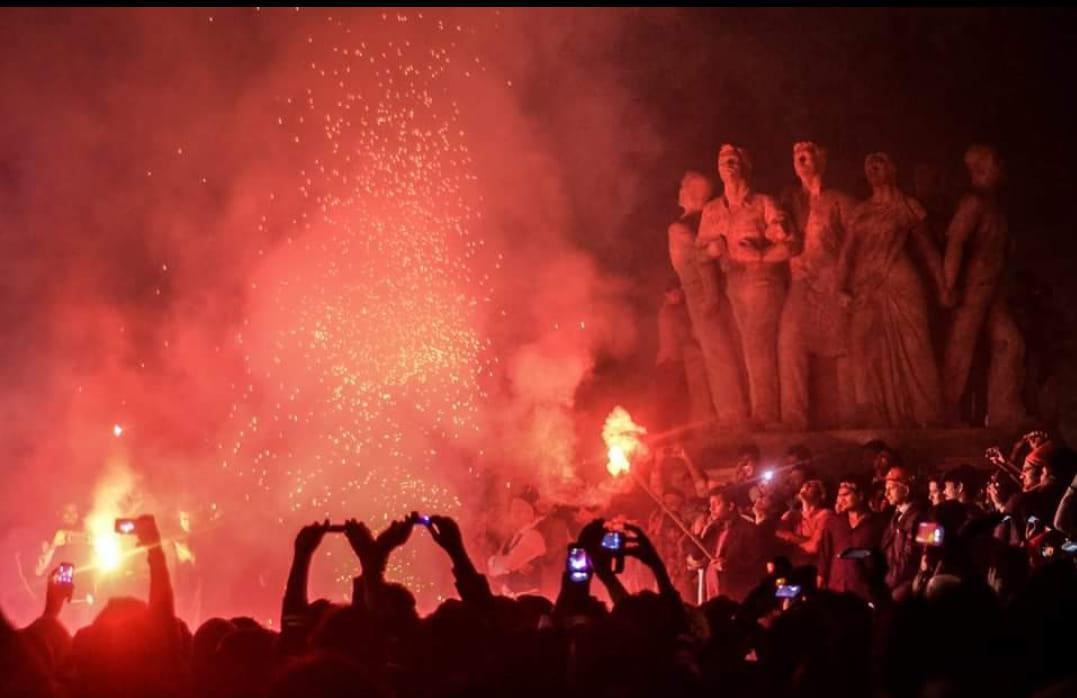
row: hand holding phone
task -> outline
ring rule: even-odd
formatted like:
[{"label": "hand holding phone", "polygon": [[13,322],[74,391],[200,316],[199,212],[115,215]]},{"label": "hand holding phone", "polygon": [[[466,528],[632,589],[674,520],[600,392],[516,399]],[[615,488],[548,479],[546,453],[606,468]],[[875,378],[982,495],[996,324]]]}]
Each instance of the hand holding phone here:
[{"label": "hand holding phone", "polygon": [[136,533],[137,529],[137,524],[135,519],[131,518],[116,518],[114,526],[115,533],[123,535],[131,535]]},{"label": "hand holding phone", "polygon": [[54,572],[52,578],[54,583],[60,585],[73,586],[73,577],[75,568],[73,563],[67,562],[62,562]]},{"label": "hand holding phone", "polygon": [[568,551],[566,559],[566,572],[571,582],[579,584],[586,583],[590,581],[593,575],[593,567],[591,561],[584,548],[571,543],[568,547]]},{"label": "hand holding phone", "polygon": [[945,531],[943,526],[933,522],[920,522],[915,539],[916,543],[934,547],[941,546],[943,542]]},{"label": "hand holding phone", "polygon": [[802,587],[799,585],[795,585],[781,584],[776,587],[775,597],[781,599],[794,599],[799,598],[802,592]]},{"label": "hand holding phone", "polygon": [[612,572],[618,574],[624,571],[625,547],[625,536],[622,531],[612,530],[608,530],[603,536],[601,543],[601,547],[610,552],[612,559]]},{"label": "hand holding phone", "polygon": [[72,599],[74,587],[73,581],[74,565],[68,562],[63,562],[50,574],[46,588],[45,615],[51,617],[58,617],[64,602]]}]

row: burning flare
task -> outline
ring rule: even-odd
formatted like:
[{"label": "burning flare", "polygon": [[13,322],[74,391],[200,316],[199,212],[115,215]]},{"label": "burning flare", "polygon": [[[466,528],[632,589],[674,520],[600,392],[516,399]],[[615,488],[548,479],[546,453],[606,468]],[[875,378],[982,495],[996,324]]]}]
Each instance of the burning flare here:
[{"label": "burning flare", "polygon": [[84,521],[85,529],[89,535],[94,549],[95,567],[101,572],[106,573],[116,571],[124,560],[124,546],[119,535],[115,533],[114,526],[115,518],[122,515],[124,501],[130,496],[134,488],[134,476],[124,464],[113,463],[96,485],[94,495],[94,507]]},{"label": "burning flare", "polygon": [[649,450],[640,437],[646,434],[647,430],[633,421],[629,413],[622,407],[616,406],[608,416],[603,427],[602,436],[607,448],[608,459],[607,468],[614,477],[627,473],[630,469],[632,458],[639,456],[645,456]]}]

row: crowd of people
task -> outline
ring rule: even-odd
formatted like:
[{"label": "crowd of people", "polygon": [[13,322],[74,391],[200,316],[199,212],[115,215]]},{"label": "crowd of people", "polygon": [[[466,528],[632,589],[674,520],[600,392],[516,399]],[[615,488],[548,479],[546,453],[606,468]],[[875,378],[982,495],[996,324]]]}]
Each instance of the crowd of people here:
[{"label": "crowd of people", "polygon": [[[1038,431],[1019,440],[1020,469],[1004,457],[990,470],[963,466],[936,473],[918,473],[880,441],[864,444],[861,468],[830,483],[818,478],[806,448],[792,447],[783,465],[761,470],[757,448],[743,448],[733,481],[715,488],[681,449],[659,451],[648,476],[652,487],[661,487],[660,505],[637,526],[612,501],[603,516],[571,528],[567,547],[555,546],[525,500],[513,504],[519,530],[484,564],[472,560],[457,522],[445,516],[409,514],[376,534],[360,521],[312,523],[295,535],[293,563],[284,586],[279,629],[267,627],[246,616],[212,618],[191,629],[176,615],[169,572],[154,517],[145,515],[131,523],[149,568],[149,598],[112,598],[91,624],[70,635],[62,620],[72,586],[61,570],[50,578],[43,614],[22,630],[0,620],[0,696],[106,697],[133,696],[289,697],[522,695],[655,696],[1063,696],[1077,693],[1077,669],[1070,659],[1077,648],[1077,574],[1070,537],[1077,537],[1077,457]],[[385,578],[392,552],[423,537],[444,550],[459,593],[423,617],[407,587]],[[348,605],[307,597],[307,578],[314,555],[329,530],[342,531],[355,553],[358,571]],[[555,599],[533,593],[540,583],[527,565],[545,559],[553,546],[560,564]]]}]

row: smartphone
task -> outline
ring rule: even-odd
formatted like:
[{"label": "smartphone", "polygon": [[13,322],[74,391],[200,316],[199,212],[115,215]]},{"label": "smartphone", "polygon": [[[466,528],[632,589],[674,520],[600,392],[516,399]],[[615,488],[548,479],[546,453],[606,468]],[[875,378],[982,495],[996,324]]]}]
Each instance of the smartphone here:
[{"label": "smartphone", "polygon": [[417,512],[412,511],[410,516],[413,522],[425,526],[429,527],[431,524],[431,519],[430,515],[421,515]]},{"label": "smartphone", "polygon": [[67,562],[61,562],[53,578],[55,583],[59,584],[72,585],[75,567],[73,563]]},{"label": "smartphone", "polygon": [[608,550],[613,554],[611,570],[614,574],[619,574],[624,571],[625,563],[625,540],[624,533],[620,531],[607,531],[604,535],[600,545],[605,549]]},{"label": "smartphone", "polygon": [[326,532],[333,533],[342,533],[346,530],[344,524],[331,524],[326,528]]},{"label": "smartphone", "polygon": [[871,548],[850,548],[840,553],[839,559],[856,560],[870,559],[872,552]]},{"label": "smartphone", "polygon": [[941,546],[944,539],[944,527],[936,523],[930,522],[922,522],[919,525],[915,540],[917,543],[930,546]]},{"label": "smartphone", "polygon": [[115,521],[115,533],[127,535],[135,533],[136,529],[136,523],[135,519],[127,518],[117,518]]},{"label": "smartphone", "polygon": [[1065,541],[1060,547],[1061,550],[1069,555],[1073,555],[1077,554],[1077,542],[1071,541]]},{"label": "smartphone", "polygon": [[799,585],[793,585],[781,584],[776,587],[775,596],[776,598],[787,599],[794,599],[799,597],[802,591],[802,587]]},{"label": "smartphone", "polygon": [[569,576],[570,581],[577,583],[584,583],[589,581],[593,574],[593,569],[591,561],[583,548],[576,545],[569,545],[566,561],[566,570]]},{"label": "smartphone", "polygon": [[623,552],[624,548],[624,534],[619,531],[607,531],[604,535],[600,545],[606,549],[618,553]]}]

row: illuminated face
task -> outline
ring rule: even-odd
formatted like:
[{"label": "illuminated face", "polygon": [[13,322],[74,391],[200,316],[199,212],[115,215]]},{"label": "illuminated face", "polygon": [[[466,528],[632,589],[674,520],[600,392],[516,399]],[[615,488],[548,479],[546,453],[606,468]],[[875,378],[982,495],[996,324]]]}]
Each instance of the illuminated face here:
[{"label": "illuminated face", "polygon": [[885,496],[888,503],[892,506],[898,506],[905,503],[908,500],[909,490],[908,486],[903,483],[896,480],[888,479],[885,483]]},{"label": "illuminated face", "polygon": [[952,501],[958,500],[960,496],[960,492],[958,484],[951,481],[949,481],[944,483],[943,495],[946,501]]},{"label": "illuminated face", "polygon": [[747,168],[741,153],[740,149],[732,145],[726,144],[721,147],[718,157],[718,172],[723,182],[737,181],[746,179],[746,172]]},{"label": "illuminated face", "polygon": [[835,505],[835,512],[842,513],[856,509],[860,504],[860,496],[856,490],[841,485],[838,490]]},{"label": "illuminated face", "polygon": [[803,179],[822,175],[825,168],[825,156],[819,147],[811,142],[799,142],[794,145],[793,152],[793,161],[794,169],[798,177]]},{"label": "illuminated face", "polygon": [[1040,482],[1043,469],[1036,465],[1026,461],[1021,471],[1021,482],[1023,490],[1027,491],[1037,486]]},{"label": "illuminated face", "polygon": [[896,169],[889,157],[884,153],[874,153],[867,156],[865,163],[865,175],[869,183],[873,187],[877,187],[891,185],[896,181]]},{"label": "illuminated face", "polygon": [[699,173],[691,172],[683,176],[678,195],[678,205],[687,211],[697,211],[702,209],[704,205],[711,197],[713,193],[710,181]]},{"label": "illuminated face", "polygon": [[753,513],[757,521],[765,519],[773,503],[769,496],[760,496],[753,503]]},{"label": "illuminated face", "polygon": [[733,506],[731,502],[727,500],[724,496],[712,495],[709,500],[709,510],[712,517],[717,520],[723,520],[731,517],[733,513]]},{"label": "illuminated face", "polygon": [[937,505],[942,502],[944,498],[942,490],[940,489],[937,481],[933,480],[928,482],[928,497],[932,505]]},{"label": "illuminated face", "polygon": [[798,496],[806,507],[815,507],[821,505],[823,493],[820,484],[816,481],[811,481],[802,485],[798,493]]}]

